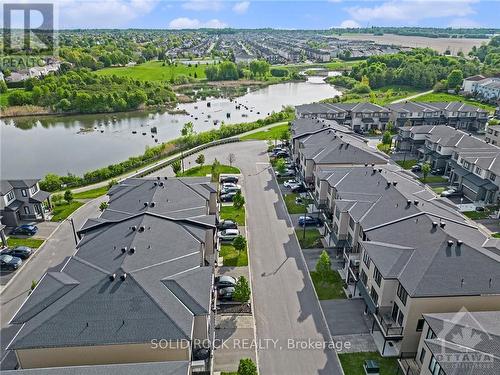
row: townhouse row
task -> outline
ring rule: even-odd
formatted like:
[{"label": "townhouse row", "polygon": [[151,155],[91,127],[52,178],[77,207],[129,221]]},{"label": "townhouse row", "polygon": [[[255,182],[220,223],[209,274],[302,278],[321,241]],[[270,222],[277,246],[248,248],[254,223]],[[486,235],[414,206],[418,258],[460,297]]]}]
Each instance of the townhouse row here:
[{"label": "townhouse row", "polygon": [[384,131],[389,123],[398,128],[404,126],[439,125],[448,125],[455,128],[475,132],[483,132],[488,120],[488,112],[480,108],[459,102],[437,102],[427,103],[406,101],[398,103],[390,104],[385,107],[372,103],[316,103],[297,106],[296,111],[297,118],[334,120],[341,124],[349,127],[356,132],[366,132],[372,130]]},{"label": "townhouse row", "polygon": [[[89,219],[78,232],[79,241],[73,256],[47,272],[10,322],[21,328],[8,347],[15,351],[20,369],[51,369],[46,373],[84,373],[101,374],[148,373],[189,374],[194,367],[209,371],[210,349],[213,336],[212,321],[214,270],[218,249],[216,226],[218,208],[215,185],[207,178],[176,178],[134,179],[124,180],[109,190],[109,205],[99,218]],[[19,370],[11,374],[24,374]]]},{"label": "townhouse row", "polygon": [[[472,369],[464,367],[464,371],[446,372],[451,366],[442,355],[457,347],[466,353],[479,352],[488,358],[493,369],[486,369],[484,374],[494,374],[500,363],[500,343],[498,327],[500,322],[500,240],[491,237],[458,212],[450,201],[436,196],[430,189],[398,166],[388,163],[384,156],[372,150],[356,135],[339,128],[337,124],[326,121],[299,119],[292,124],[292,151],[301,164],[298,175],[309,188],[317,208],[324,217],[323,235],[328,246],[334,248],[344,264],[339,272],[344,282],[344,289],[349,298],[358,298],[364,301],[364,311],[370,324],[370,332],[379,351],[384,356],[398,356],[403,374],[469,374],[479,370],[478,363],[471,363]],[[475,347],[454,337],[460,327],[456,315],[469,312],[480,319],[491,337],[483,347]],[[436,321],[454,321],[451,331],[438,330]],[[325,162],[312,156],[319,153],[336,155]],[[311,163],[310,176],[302,163],[302,157]],[[350,163],[343,158],[347,153]]]},{"label": "townhouse row", "polygon": [[487,204],[495,204],[499,201],[500,175],[500,147],[482,140],[460,130],[447,126],[414,126],[414,127],[401,127],[398,134],[395,138],[395,147],[397,151],[401,151],[408,154],[407,158],[415,157],[422,162],[428,162],[433,169],[444,175],[449,177],[450,185],[456,186],[469,199],[476,202],[483,202]]}]

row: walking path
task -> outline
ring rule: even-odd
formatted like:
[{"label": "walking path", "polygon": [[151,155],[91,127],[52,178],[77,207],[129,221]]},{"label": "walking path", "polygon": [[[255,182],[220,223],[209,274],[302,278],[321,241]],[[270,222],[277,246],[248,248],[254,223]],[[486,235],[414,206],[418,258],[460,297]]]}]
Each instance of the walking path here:
[{"label": "walking path", "polygon": [[415,94],[401,99],[396,100],[391,102],[391,104],[394,104],[406,101],[411,100],[424,95],[429,94],[433,92],[433,90],[428,90],[430,91],[427,91]]}]

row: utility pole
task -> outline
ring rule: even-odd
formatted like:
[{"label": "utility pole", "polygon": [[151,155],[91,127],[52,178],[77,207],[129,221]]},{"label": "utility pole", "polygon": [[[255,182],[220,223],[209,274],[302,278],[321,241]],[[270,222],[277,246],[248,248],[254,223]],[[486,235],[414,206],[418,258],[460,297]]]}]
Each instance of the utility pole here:
[{"label": "utility pole", "polygon": [[184,169],[184,155],[182,150],[181,152],[181,162],[182,172],[183,174],[185,170]]}]

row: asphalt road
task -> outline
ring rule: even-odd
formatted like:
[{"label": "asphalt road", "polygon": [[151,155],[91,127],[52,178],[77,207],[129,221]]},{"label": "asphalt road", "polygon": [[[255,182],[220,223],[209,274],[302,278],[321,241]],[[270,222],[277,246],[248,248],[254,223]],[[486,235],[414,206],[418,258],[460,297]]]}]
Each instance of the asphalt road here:
[{"label": "asphalt road", "polygon": [[[1,314],[0,318],[1,326],[0,336],[1,350],[1,369],[8,369],[15,365],[15,358],[14,353],[5,353],[5,349],[20,328],[18,325],[8,325],[9,321],[15,314],[27,297],[31,286],[32,280],[39,280],[48,269],[59,264],[67,257],[73,255],[75,248],[75,242],[71,224],[69,221],[64,221],[53,233],[45,243],[23,267],[8,286],[2,290],[0,297],[0,306]],[[88,218],[96,217],[100,214],[99,207],[100,202],[107,198],[102,197],[89,202],[78,210],[72,216],[74,220],[76,231],[80,228]]]},{"label": "asphalt road", "polygon": [[[253,291],[253,303],[256,322],[256,326],[259,373],[263,375],[272,374],[327,374],[331,375],[342,374],[341,366],[334,349],[310,349],[311,344],[322,346],[330,341],[330,335],[296,238],[277,185],[272,175],[266,150],[267,146],[265,142],[252,141],[223,145],[203,151],[208,165],[215,157],[223,163],[227,163],[227,155],[233,152],[236,156],[236,165],[240,168],[243,175],[242,183],[246,202],[251,280]],[[167,168],[154,175],[173,175],[171,168]],[[186,169],[191,161],[193,167],[196,154],[186,159]],[[309,348],[295,348],[298,344]]]}]

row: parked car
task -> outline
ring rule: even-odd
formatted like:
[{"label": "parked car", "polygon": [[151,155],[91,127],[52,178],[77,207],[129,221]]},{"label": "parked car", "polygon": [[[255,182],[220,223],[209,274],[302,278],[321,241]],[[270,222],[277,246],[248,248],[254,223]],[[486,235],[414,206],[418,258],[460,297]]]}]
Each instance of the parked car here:
[{"label": "parked car", "polygon": [[294,193],[303,193],[307,191],[306,187],[302,184],[298,184],[291,187],[291,191]]},{"label": "parked car", "polygon": [[237,229],[238,227],[236,222],[232,220],[221,220],[217,225],[217,229],[221,230],[230,229]]},{"label": "parked car", "polygon": [[300,183],[298,181],[294,179],[291,179],[286,181],[283,184],[284,187],[291,188],[289,187],[294,186]]},{"label": "parked car", "polygon": [[416,164],[411,167],[411,171],[414,172],[420,172],[422,169],[422,164],[420,163],[418,164]]},{"label": "parked car", "polygon": [[18,269],[21,265],[22,264],[22,260],[20,258],[11,256],[11,255],[6,254],[2,254],[1,256],[0,254],[0,267],[1,269],[14,270]]},{"label": "parked car", "polygon": [[298,220],[298,225],[301,226],[321,226],[322,222],[321,219],[315,217],[309,216],[300,216]]},{"label": "parked car", "polygon": [[231,301],[233,297],[234,291],[235,293],[235,288],[231,286],[229,287],[227,287],[218,289],[218,299],[222,301]]},{"label": "parked car", "polygon": [[215,277],[215,284],[216,288],[220,288],[233,287],[236,285],[237,281],[234,277],[227,275],[221,275],[223,276],[219,276]]},{"label": "parked car", "polygon": [[227,186],[229,187],[223,187],[220,192],[221,195],[231,193],[236,193],[236,192],[241,190],[240,188],[236,186],[237,187],[231,186]]},{"label": "parked car", "polygon": [[289,157],[289,153],[286,151],[279,151],[273,155],[277,158],[287,158]]},{"label": "parked car", "polygon": [[234,189],[241,190],[241,186],[237,184],[233,183],[226,183],[222,184],[222,189]]},{"label": "parked car", "polygon": [[240,234],[238,229],[226,229],[219,232],[218,235],[219,240],[224,241],[231,241],[233,240]]},{"label": "parked car", "polygon": [[39,228],[35,225],[29,225],[25,224],[17,227],[11,232],[11,234],[16,235],[27,235],[31,236],[37,233],[38,229]]},{"label": "parked car", "polygon": [[280,173],[281,172],[276,172],[277,177],[291,177],[295,176],[295,171],[291,169],[285,169],[284,172]]},{"label": "parked car", "polygon": [[456,188],[452,187],[451,187],[441,193],[441,197],[457,197],[462,196],[462,192]]},{"label": "parked car", "polygon": [[275,147],[272,151],[273,154],[275,155],[280,152],[286,152],[286,149],[283,147]]},{"label": "parked car", "polygon": [[14,248],[8,249],[6,250],[1,253],[2,255],[5,254],[15,257],[17,257],[23,260],[27,259],[32,255],[33,251],[33,249],[29,247],[25,246],[19,246]]},{"label": "parked car", "polygon": [[440,175],[444,174],[444,169],[442,168],[436,168],[432,170],[431,169],[431,174],[436,175]]},{"label": "parked car", "polygon": [[234,176],[224,176],[220,178],[220,182],[224,184],[225,183],[238,183],[238,177]]},{"label": "parked car", "polygon": [[228,193],[220,195],[220,201],[223,202],[232,202],[236,194],[236,192],[228,192]]}]

